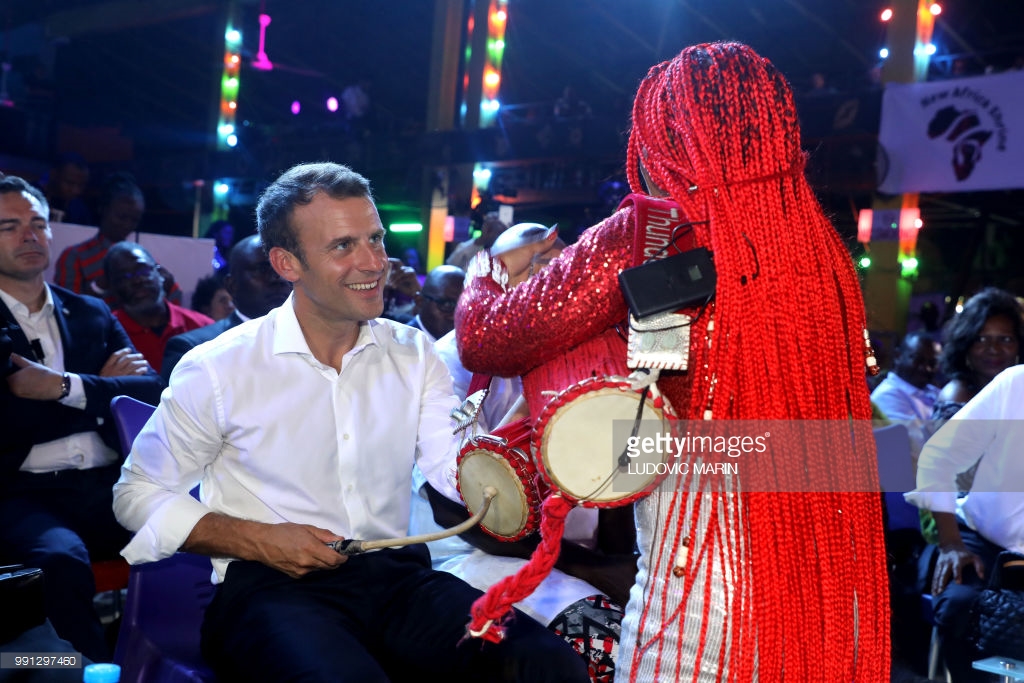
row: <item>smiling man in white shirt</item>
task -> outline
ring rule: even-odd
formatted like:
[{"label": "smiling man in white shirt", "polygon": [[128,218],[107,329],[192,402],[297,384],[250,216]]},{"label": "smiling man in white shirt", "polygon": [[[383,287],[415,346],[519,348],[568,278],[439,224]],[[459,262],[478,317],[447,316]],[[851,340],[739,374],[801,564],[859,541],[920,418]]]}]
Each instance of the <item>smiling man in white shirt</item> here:
[{"label": "smiling man in white shirt", "polygon": [[[285,680],[303,674],[304,680],[377,681],[412,678],[426,670],[445,680],[586,681],[584,662],[538,624],[520,614],[500,644],[460,643],[476,591],[452,576],[431,570],[427,550],[419,545],[344,558],[326,545],[343,538],[378,539],[407,534],[413,462],[437,489],[458,500],[446,464],[455,445],[449,413],[456,402],[446,368],[422,332],[380,318],[388,266],[383,229],[365,178],[337,164],[306,164],[290,169],[265,191],[256,210],[260,235],[275,270],[293,285],[293,296],[265,317],[242,324],[186,354],[175,369],[157,412],[138,438],[114,493],[117,518],[137,534],[122,553],[132,563],[158,560],[182,549],[212,556],[218,591],[203,624],[203,652],[219,674],[249,680]],[[187,492],[201,482],[200,502]]]}]

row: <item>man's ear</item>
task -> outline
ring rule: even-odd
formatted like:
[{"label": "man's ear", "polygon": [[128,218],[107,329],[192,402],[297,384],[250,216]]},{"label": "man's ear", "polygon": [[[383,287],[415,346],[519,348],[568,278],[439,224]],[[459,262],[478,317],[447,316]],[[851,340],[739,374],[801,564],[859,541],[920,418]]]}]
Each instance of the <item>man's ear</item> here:
[{"label": "man's ear", "polygon": [[282,278],[293,284],[301,278],[302,268],[302,264],[295,255],[281,247],[274,246],[270,251],[268,255],[270,263],[274,269]]},{"label": "man's ear", "polygon": [[227,292],[234,298],[236,293],[235,288],[236,281],[234,277],[229,273],[224,277],[223,281],[223,285]]}]

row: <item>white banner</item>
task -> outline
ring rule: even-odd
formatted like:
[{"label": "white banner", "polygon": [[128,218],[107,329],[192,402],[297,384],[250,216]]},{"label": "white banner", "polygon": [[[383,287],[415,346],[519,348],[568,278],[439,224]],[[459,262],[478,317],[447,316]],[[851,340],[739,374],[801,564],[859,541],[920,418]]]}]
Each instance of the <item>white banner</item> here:
[{"label": "white banner", "polygon": [[[191,298],[199,278],[213,273],[212,260],[214,243],[213,239],[170,236],[141,232],[130,235],[148,250],[157,262],[166,267],[174,276],[183,293],[182,305],[189,309],[191,303]],[[96,227],[66,223],[50,222],[53,236],[51,247],[51,261],[44,277],[48,281],[52,283],[57,259],[65,248],[87,240],[95,236],[97,231]]]},{"label": "white banner", "polygon": [[999,74],[935,82],[887,85],[883,97],[879,141],[879,191],[892,194],[911,192],[951,192],[1024,188],[1024,70]]}]

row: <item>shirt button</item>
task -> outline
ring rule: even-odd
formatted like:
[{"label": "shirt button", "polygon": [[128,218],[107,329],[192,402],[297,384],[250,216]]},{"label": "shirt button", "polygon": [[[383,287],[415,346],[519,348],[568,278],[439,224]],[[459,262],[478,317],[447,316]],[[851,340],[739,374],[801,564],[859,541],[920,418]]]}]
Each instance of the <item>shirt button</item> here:
[{"label": "shirt button", "polygon": [[72,461],[76,464],[80,464],[84,463],[85,459],[84,454],[79,453],[72,456]]},{"label": "shirt button", "polygon": [[344,434],[343,435],[343,439],[347,441],[348,440],[350,439],[350,435],[346,433]]},{"label": "shirt button", "polygon": [[350,484],[347,484],[345,488],[347,492],[352,492],[354,489],[354,485]]}]

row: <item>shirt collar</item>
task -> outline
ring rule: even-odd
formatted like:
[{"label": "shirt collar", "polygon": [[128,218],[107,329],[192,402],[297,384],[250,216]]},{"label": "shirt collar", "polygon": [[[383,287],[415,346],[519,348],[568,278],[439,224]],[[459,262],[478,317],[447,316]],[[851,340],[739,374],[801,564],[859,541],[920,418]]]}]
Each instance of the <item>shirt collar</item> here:
[{"label": "shirt collar", "polygon": [[[277,355],[289,353],[295,353],[313,357],[294,310],[294,294],[290,294],[287,300],[279,307],[271,311],[268,317],[273,316],[275,323],[273,347],[273,354]],[[354,346],[345,356],[349,356],[370,345],[379,346],[380,342],[378,336],[381,332],[382,323],[377,320],[369,320],[359,324],[359,333]]]},{"label": "shirt collar", "polygon": [[167,307],[168,313],[168,321],[167,326],[172,329],[180,328],[184,326],[186,321],[182,311],[183,309],[175,304],[165,297],[164,302]]},{"label": "shirt collar", "polygon": [[[27,306],[3,290],[0,290],[0,298],[12,313],[23,318],[28,318],[31,314]],[[39,314],[49,315],[53,313],[54,307],[54,301],[51,290],[48,284],[44,283],[45,295],[44,303]]]}]

